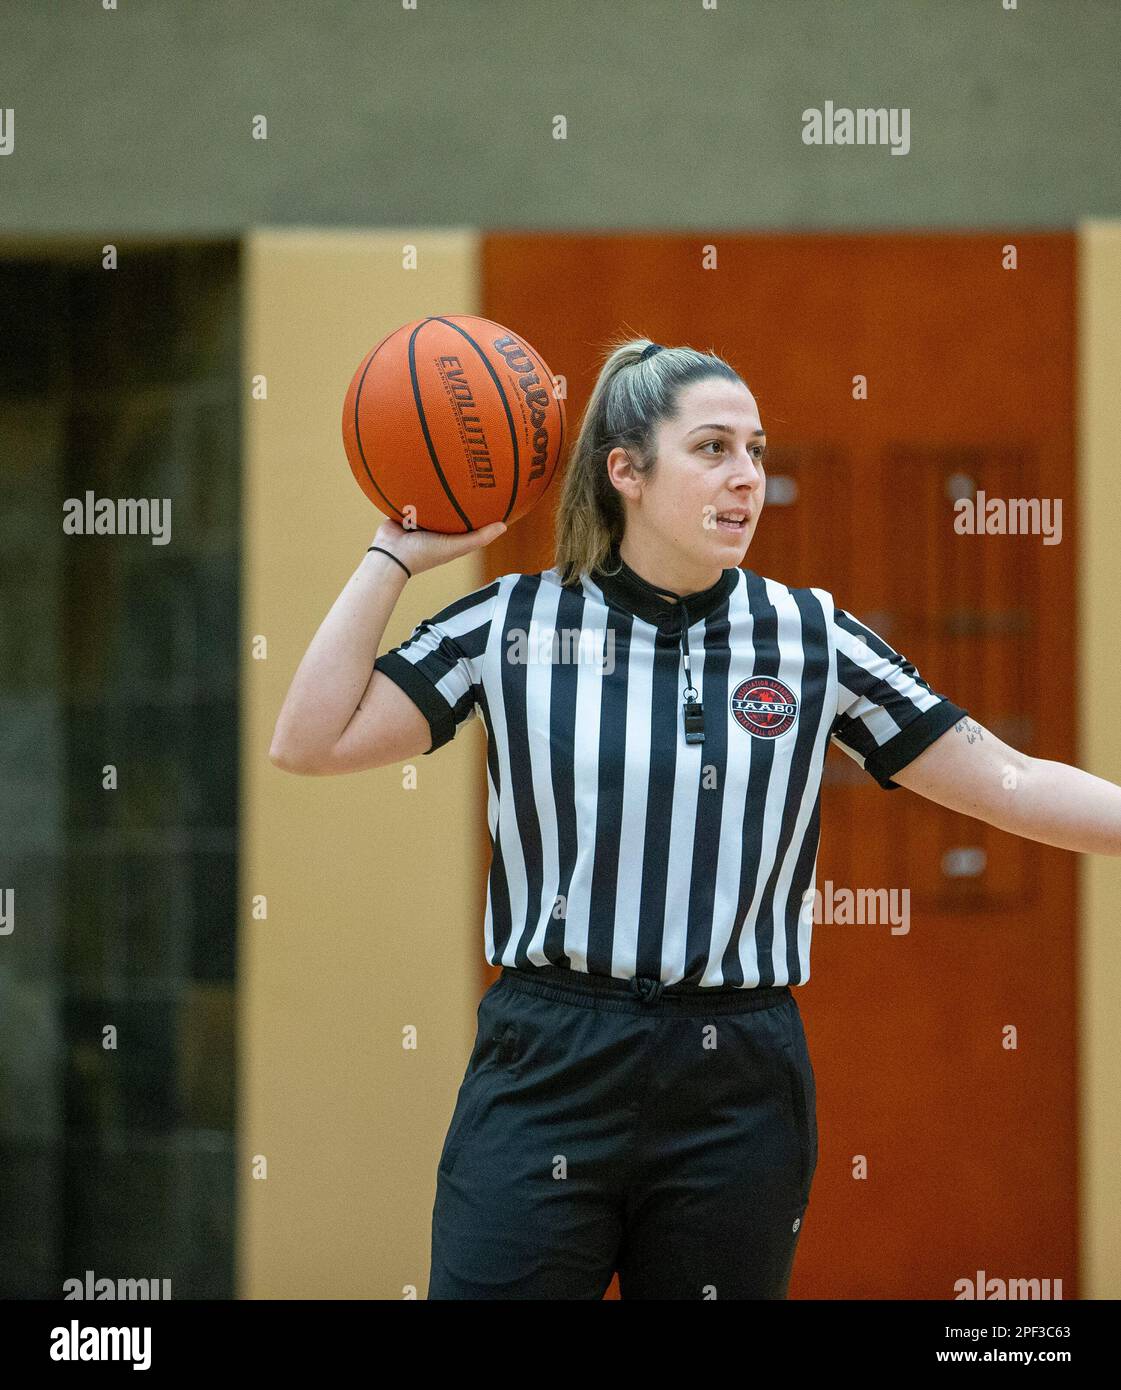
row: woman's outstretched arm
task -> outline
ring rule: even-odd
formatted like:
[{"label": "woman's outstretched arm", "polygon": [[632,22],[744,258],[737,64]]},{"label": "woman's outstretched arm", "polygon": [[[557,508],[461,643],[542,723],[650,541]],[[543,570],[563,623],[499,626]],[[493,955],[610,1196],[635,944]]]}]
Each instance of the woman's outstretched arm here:
[{"label": "woman's outstretched arm", "polygon": [[1069,764],[1029,757],[1005,744],[976,721],[968,718],[960,720],[900,771],[892,774],[893,781],[933,801],[1021,837],[1076,852],[1121,855],[1121,787]]}]

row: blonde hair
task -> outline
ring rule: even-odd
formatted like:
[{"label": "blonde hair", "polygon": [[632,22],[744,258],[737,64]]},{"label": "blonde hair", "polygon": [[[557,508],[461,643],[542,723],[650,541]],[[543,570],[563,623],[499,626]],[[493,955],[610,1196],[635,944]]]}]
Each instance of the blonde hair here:
[{"label": "blonde hair", "polygon": [[679,393],[686,385],[711,376],[747,384],[723,358],[688,347],[665,347],[645,359],[641,358],[651,339],[617,339],[607,346],[599,375],[583,414],[578,435],[572,447],[555,516],[554,562],[564,586],[573,583],[578,575],[602,568],[624,535],[625,517],[622,499],[607,475],[606,459],[615,446],[628,449],[637,473],[648,475],[656,464],[655,430],[662,421],[676,416]]}]

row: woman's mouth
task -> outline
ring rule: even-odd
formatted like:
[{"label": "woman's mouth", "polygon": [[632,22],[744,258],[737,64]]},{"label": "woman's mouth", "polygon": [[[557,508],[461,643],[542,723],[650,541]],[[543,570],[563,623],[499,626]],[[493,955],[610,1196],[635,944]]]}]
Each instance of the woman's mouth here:
[{"label": "woman's mouth", "polygon": [[717,524],[720,529],[735,534],[741,534],[746,531],[747,521],[747,514],[742,512],[730,512],[717,515]]}]

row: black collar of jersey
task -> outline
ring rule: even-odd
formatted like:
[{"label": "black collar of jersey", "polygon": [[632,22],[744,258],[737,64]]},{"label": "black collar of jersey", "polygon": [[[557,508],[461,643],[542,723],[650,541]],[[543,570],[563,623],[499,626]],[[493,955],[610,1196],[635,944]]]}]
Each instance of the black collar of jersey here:
[{"label": "black collar of jersey", "polygon": [[597,568],[591,576],[609,603],[650,623],[667,628],[676,628],[680,622],[680,610],[685,609],[689,626],[707,617],[726,601],[738,582],[740,571],[738,567],[724,569],[719,579],[707,589],[683,596],[668,597],[673,591],[657,589],[623,561],[615,545],[606,562],[606,569],[619,569],[618,574],[607,574]]}]

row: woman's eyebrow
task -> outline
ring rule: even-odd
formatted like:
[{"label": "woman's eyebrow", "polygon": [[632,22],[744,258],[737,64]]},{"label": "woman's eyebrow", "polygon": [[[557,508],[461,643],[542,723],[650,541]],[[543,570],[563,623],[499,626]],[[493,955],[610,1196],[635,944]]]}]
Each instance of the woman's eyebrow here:
[{"label": "woman's eyebrow", "polygon": [[[714,424],[702,424],[687,432],[691,433],[701,430],[715,431],[727,434],[735,434],[734,428],[724,424]],[[765,436],[765,430],[760,429],[749,432],[755,436]]]}]

